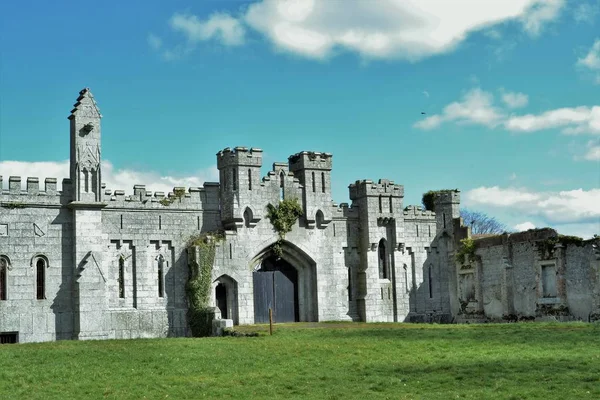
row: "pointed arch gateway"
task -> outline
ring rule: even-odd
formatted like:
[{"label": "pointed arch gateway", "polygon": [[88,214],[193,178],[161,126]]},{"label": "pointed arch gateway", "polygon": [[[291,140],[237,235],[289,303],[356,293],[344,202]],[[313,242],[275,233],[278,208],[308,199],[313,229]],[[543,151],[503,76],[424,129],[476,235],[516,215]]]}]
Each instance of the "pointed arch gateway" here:
[{"label": "pointed arch gateway", "polygon": [[254,316],[255,323],[268,323],[268,309],[272,307],[274,322],[310,322],[318,320],[317,288],[316,277],[316,262],[300,248],[285,240],[280,240],[279,244],[281,251],[279,257],[273,250],[274,243],[264,248],[252,259],[251,264],[253,270]]}]

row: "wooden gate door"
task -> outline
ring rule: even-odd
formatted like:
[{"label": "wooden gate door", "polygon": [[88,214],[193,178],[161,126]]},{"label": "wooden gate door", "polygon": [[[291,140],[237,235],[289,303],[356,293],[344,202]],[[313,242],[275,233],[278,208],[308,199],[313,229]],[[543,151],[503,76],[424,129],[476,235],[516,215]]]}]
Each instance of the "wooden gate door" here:
[{"label": "wooden gate door", "polygon": [[269,308],[273,309],[273,316],[274,322],[296,322],[295,313],[296,306],[294,292],[294,282],[287,277],[280,271],[268,271],[264,272],[254,272],[253,276],[254,288],[254,303],[255,323],[269,323]]}]

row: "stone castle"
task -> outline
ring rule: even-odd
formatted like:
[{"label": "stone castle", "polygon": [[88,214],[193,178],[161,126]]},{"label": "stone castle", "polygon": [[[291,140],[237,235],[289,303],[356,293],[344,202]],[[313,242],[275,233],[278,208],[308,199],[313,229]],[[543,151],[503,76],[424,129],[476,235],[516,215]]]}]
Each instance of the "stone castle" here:
[{"label": "stone castle", "polygon": [[[217,244],[212,269],[210,300],[218,319],[235,325],[268,322],[268,309],[272,307],[275,321],[449,322],[516,319],[576,319],[588,321],[600,318],[600,255],[597,240],[566,239],[550,229],[480,238],[472,237],[469,228],[461,225],[459,191],[442,191],[435,197],[435,212],[403,204],[403,186],[386,179],[357,181],[349,186],[351,205],[333,203],[331,196],[332,154],[306,151],[290,156],[287,163],[274,163],[271,171],[261,178],[262,149],[239,147],[217,152],[219,183],[206,183],[200,188],[174,188],[173,193],[148,192],[143,184],[134,186],[132,194],[106,188],[102,180],[101,143],[101,115],[90,89],[82,90],[70,115],[70,178],[62,180],[62,191],[57,191],[57,179],[47,178],[41,191],[39,179],[28,177],[23,191],[20,177],[8,177],[8,190],[0,186],[0,338],[4,342],[30,342],[69,339],[94,339],[190,336],[186,290],[190,265],[202,257],[197,248],[186,248],[192,236],[223,231],[224,239]],[[267,205],[298,198],[303,213],[285,238],[281,241],[266,213]],[[465,239],[475,246],[458,262],[456,256],[465,250]]]}]

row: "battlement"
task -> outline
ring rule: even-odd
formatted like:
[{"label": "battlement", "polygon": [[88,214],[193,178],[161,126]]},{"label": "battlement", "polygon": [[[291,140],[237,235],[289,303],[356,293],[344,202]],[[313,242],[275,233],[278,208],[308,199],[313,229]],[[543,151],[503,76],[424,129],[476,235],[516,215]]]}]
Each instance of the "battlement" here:
[{"label": "battlement", "polygon": [[236,147],[232,149],[228,147],[222,150],[217,153],[217,167],[220,169],[232,166],[239,166],[262,167],[262,149],[256,148]]},{"label": "battlement", "polygon": [[336,214],[335,217],[338,218],[357,218],[358,216],[358,209],[350,206],[349,205],[348,203],[340,203],[337,207],[334,203],[334,210]]},{"label": "battlement", "polygon": [[460,192],[457,188],[456,190],[451,190],[437,192],[434,199],[434,204],[460,204]]},{"label": "battlement", "polygon": [[[20,176],[10,176],[8,180],[8,190],[3,189],[3,177],[0,175],[0,196],[5,197],[5,200],[13,202],[16,201],[26,203],[46,203],[51,202],[60,203],[61,196],[66,196],[70,194],[71,186],[71,180],[66,178],[62,180],[62,191],[57,191],[57,178],[46,178],[44,182],[44,190],[40,190],[39,181],[39,177],[28,177],[24,183]],[[14,197],[19,196],[18,200]]]},{"label": "battlement", "polygon": [[325,170],[330,171],[332,168],[332,154],[330,153],[313,152],[307,151],[303,151],[293,155],[288,158],[289,163],[289,167],[291,171],[295,171],[304,169],[308,169]]},{"label": "battlement", "polygon": [[403,210],[404,220],[426,220],[435,221],[436,217],[435,212],[424,210],[422,206],[413,205],[409,205]]},{"label": "battlement", "polygon": [[103,201],[107,203],[109,208],[117,207],[130,208],[173,209],[185,209],[196,210],[200,209],[211,210],[218,210],[219,200],[219,183],[204,182],[204,187],[191,187],[187,190],[183,187],[174,187],[172,191],[166,194],[161,191],[154,192],[146,190],[146,186],[138,184],[133,186],[133,195],[127,195],[124,190],[114,190],[106,189],[103,183]]},{"label": "battlement", "polygon": [[370,180],[358,180],[354,183],[349,185],[350,199],[354,201],[355,200],[363,197],[380,196],[389,196],[397,198],[404,198],[404,189],[403,185],[396,184],[392,181],[385,179],[379,179],[378,183],[374,183]]}]

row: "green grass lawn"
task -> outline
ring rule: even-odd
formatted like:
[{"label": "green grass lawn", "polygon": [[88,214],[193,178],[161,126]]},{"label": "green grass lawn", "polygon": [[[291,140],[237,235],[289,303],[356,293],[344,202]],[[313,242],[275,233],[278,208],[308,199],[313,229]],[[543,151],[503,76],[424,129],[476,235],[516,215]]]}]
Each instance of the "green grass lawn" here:
[{"label": "green grass lawn", "polygon": [[[0,346],[0,399],[147,399],[248,398],[275,399],[305,398],[324,399],[544,399],[600,399],[600,326],[580,323],[562,324],[542,324],[538,323],[465,325],[374,324],[324,324],[277,325],[273,336],[99,341],[88,342],[66,341],[52,343],[8,345]],[[243,327],[243,330],[266,330],[262,327]]]}]

